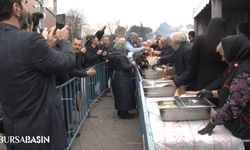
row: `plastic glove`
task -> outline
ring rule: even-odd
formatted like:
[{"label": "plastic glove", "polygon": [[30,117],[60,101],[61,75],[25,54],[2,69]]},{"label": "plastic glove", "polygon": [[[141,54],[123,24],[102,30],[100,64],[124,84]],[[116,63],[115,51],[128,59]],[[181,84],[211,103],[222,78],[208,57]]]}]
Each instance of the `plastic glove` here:
[{"label": "plastic glove", "polygon": [[200,98],[204,98],[204,97],[208,99],[212,98],[213,96],[213,95],[212,91],[206,90],[202,90],[200,91],[195,95]]},{"label": "plastic glove", "polygon": [[198,134],[202,135],[206,134],[211,135],[212,132],[216,125],[214,125],[210,120],[206,127],[198,131]]}]

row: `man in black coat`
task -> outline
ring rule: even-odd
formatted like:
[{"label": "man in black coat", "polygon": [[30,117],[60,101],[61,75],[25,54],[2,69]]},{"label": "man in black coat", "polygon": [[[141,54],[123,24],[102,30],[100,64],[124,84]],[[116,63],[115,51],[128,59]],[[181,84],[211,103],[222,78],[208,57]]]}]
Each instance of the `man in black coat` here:
[{"label": "man in black coat", "polygon": [[70,79],[74,77],[83,77],[92,76],[96,74],[96,70],[93,68],[92,67],[87,69],[85,67],[86,60],[85,59],[85,54],[86,50],[85,47],[82,46],[82,40],[79,38],[74,38],[72,42],[72,47],[74,51],[75,55],[76,65],[74,69],[68,74],[61,74],[56,76],[56,84],[59,85],[63,84],[69,80]]},{"label": "man in black coat", "polygon": [[86,48],[82,46],[82,42],[81,39],[77,38],[74,38],[72,42],[72,46],[74,50],[75,54],[76,58],[75,56],[76,62],[76,67],[70,74],[71,77],[76,77],[74,76],[81,77],[92,76],[96,74],[96,72],[94,68],[91,68],[85,69],[85,67],[84,67],[86,62],[85,58]]},{"label": "man in black coat", "polygon": [[170,63],[174,64],[176,72],[177,77],[174,78],[173,83],[174,86],[178,87],[182,85],[188,84],[188,79],[193,76],[191,74],[193,73],[190,66],[189,67],[188,57],[189,53],[191,50],[191,48],[189,44],[187,42],[184,33],[180,32],[176,32],[171,35],[171,45],[174,50],[174,52],[170,54],[160,58],[159,63],[160,64],[165,64]]},{"label": "man in black coat", "polygon": [[86,62],[85,66],[88,67],[93,66],[102,62],[103,61],[103,57],[107,56],[107,51],[105,51],[101,50],[99,46],[99,42],[97,38],[97,37],[92,35],[92,36],[87,37],[87,42],[85,44],[86,50],[85,57],[86,55],[85,59],[86,57]]},{"label": "man in black coat", "polygon": [[[67,26],[60,30],[50,32],[47,42],[42,35],[32,32],[25,32],[20,30],[21,22],[26,19],[27,9],[27,0],[1,0],[0,3],[0,98],[3,110],[4,118],[4,134],[7,138],[11,136],[21,137],[28,136],[32,138],[39,136],[49,137],[50,141],[44,144],[32,143],[26,144],[22,142],[20,143],[6,143],[8,150],[64,150],[67,146],[65,127],[63,119],[63,113],[62,102],[57,96],[54,75],[57,74],[69,73],[75,67],[75,56],[68,40],[68,33]],[[58,43],[60,51],[57,51],[51,47],[48,43]]]},{"label": "man in black coat", "polygon": [[161,37],[161,38],[158,43],[158,50],[154,50],[153,52],[155,55],[159,55],[161,57],[167,56],[168,55],[172,53],[173,53],[174,50],[173,49],[170,45],[171,41],[170,42],[170,37]]}]

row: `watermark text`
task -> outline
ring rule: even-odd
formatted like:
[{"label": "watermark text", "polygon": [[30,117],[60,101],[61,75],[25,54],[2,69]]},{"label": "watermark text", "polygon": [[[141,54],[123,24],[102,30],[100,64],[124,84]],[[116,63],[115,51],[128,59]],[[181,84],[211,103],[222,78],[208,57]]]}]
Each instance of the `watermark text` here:
[{"label": "watermark text", "polygon": [[17,144],[21,143],[28,144],[35,144],[33,143],[37,144],[50,143],[50,137],[48,136],[0,136],[0,143],[6,143]]}]

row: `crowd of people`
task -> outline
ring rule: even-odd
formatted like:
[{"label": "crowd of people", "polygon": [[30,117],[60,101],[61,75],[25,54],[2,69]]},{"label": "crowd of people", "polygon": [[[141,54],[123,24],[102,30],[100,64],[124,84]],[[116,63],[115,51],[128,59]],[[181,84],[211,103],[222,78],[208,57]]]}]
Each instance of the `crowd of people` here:
[{"label": "crowd of people", "polygon": [[129,33],[127,37],[111,38],[105,34],[105,26],[95,34],[84,37],[75,37],[69,43],[69,32],[67,26],[61,29],[54,27],[50,29],[45,28],[40,34],[35,28],[28,12],[26,0],[6,0],[0,2],[0,100],[2,107],[4,120],[0,124],[1,131],[6,136],[51,136],[51,144],[7,144],[8,150],[38,149],[45,150],[63,150],[67,145],[62,103],[56,96],[56,86],[61,84],[73,77],[95,76],[96,72],[94,66],[102,62],[108,62],[108,75],[111,80],[112,91],[118,116],[122,119],[132,119],[136,115],[129,113],[129,110],[136,109],[135,83],[135,68],[148,69],[150,65],[146,57],[157,56],[157,66],[164,65],[164,73],[168,74],[170,70],[174,68],[174,74],[171,86],[177,87],[185,86],[188,94],[195,94],[199,97],[206,97],[217,105],[218,111],[211,119],[206,127],[197,133],[202,134],[211,134],[213,129],[217,125],[224,124],[235,136],[245,140],[245,146],[249,148],[250,132],[250,58],[249,23],[243,21],[237,25],[236,35],[229,35],[226,22],[221,18],[212,18],[204,34],[196,36],[194,30],[188,33],[176,32],[168,36],[157,36],[155,40],[150,39],[145,41],[136,33]]}]

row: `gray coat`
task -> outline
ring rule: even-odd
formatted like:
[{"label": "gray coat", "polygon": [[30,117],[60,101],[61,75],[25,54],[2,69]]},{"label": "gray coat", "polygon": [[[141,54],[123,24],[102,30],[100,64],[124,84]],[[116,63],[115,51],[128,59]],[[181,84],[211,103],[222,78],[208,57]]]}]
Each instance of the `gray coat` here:
[{"label": "gray coat", "polygon": [[132,73],[133,65],[129,63],[129,59],[125,56],[118,56],[113,59],[112,59],[114,67],[114,73],[112,83],[112,88],[114,96],[115,102],[115,108],[120,111],[127,111],[131,109],[135,109],[135,93],[134,82],[132,77]]},{"label": "gray coat", "polygon": [[11,25],[0,23],[0,100],[1,100],[4,117],[4,133],[7,137],[11,135],[18,136],[50,136],[50,144],[7,144],[8,150],[63,150],[67,145],[65,127],[63,119],[63,110],[62,103],[57,96],[54,75],[57,74],[67,73],[73,69],[75,65],[75,57],[69,42],[64,40],[60,41],[59,48],[60,46],[61,51],[55,51],[54,49],[50,48],[47,42],[40,34],[32,32],[33,33],[24,32]]}]

